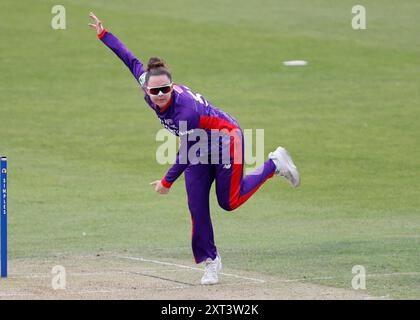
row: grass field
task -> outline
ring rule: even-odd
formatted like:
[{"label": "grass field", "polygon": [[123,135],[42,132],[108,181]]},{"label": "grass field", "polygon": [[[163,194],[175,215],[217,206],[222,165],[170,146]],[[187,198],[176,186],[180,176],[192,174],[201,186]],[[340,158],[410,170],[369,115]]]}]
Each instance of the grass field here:
[{"label": "grass field", "polygon": [[[53,1],[21,1],[3,0],[0,6],[1,48],[0,107],[0,153],[9,157],[10,259],[47,258],[59,253],[78,254],[106,251],[125,251],[158,259],[192,262],[190,243],[191,228],[183,177],[176,182],[167,197],[154,194],[148,182],[161,178],[169,167],[157,165],[155,134],[162,127],[145,102],[129,71],[96,37],[95,32],[87,27],[89,11],[94,11],[108,29],[121,39],[139,59],[145,60],[152,55],[163,56],[170,65],[176,82],[187,85],[236,118],[243,128],[265,129],[265,154],[280,144],[289,149],[302,173],[302,186],[295,190],[279,179],[270,181],[246,204],[234,212],[226,212],[219,208],[213,191],[211,206],[217,244],[226,267],[292,279],[305,278],[316,284],[351,289],[352,266],[363,265],[367,272],[366,293],[396,299],[420,299],[420,166],[419,127],[420,75],[419,2],[412,0],[396,3],[390,0],[364,1],[367,11],[367,30],[355,31],[351,27],[353,1],[229,1],[112,1],[60,1],[66,8],[67,30],[52,30],[51,25]],[[309,60],[308,67],[294,68],[282,66],[282,60]]]}]

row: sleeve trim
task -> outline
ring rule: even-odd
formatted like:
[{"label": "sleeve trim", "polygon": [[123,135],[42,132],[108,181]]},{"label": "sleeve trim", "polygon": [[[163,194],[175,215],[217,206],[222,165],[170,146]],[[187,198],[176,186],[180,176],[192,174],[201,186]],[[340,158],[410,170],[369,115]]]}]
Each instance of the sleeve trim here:
[{"label": "sleeve trim", "polygon": [[165,179],[164,177],[161,181],[162,185],[166,188],[170,188],[172,184],[172,183],[165,180]]},{"label": "sleeve trim", "polygon": [[107,29],[103,29],[103,31],[99,34],[98,35],[98,39],[102,39],[103,36],[107,33]]}]

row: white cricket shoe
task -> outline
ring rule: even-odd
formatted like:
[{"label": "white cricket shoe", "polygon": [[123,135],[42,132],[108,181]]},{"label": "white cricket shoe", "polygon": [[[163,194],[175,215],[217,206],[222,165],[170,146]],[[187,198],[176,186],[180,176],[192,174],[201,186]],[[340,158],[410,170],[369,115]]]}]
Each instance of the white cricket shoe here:
[{"label": "white cricket shoe", "polygon": [[219,255],[218,254],[214,260],[211,260],[209,257],[205,262],[205,267],[204,274],[201,280],[201,284],[204,285],[210,285],[218,283],[218,274],[220,271],[222,267],[221,259]]},{"label": "white cricket shoe", "polygon": [[300,178],[299,173],[291,157],[287,151],[283,147],[278,147],[274,152],[269,153],[269,159],[272,159],[276,166],[276,175],[285,177],[290,183],[294,187],[298,187],[300,183]]}]

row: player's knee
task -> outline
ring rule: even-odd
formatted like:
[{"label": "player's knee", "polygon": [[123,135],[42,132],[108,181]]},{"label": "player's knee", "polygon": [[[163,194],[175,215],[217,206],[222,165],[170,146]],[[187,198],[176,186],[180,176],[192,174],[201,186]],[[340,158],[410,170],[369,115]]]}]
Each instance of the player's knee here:
[{"label": "player's knee", "polygon": [[233,209],[228,202],[224,201],[218,200],[219,206],[223,209],[227,211],[232,211]]}]

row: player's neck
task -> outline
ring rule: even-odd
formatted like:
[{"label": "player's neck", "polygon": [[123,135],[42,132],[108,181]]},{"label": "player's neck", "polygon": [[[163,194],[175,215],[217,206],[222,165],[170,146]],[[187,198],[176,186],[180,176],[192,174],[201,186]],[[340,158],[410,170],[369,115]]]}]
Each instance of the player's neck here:
[{"label": "player's neck", "polygon": [[172,94],[168,102],[163,106],[162,107],[158,106],[160,114],[161,113],[162,113],[166,111],[169,107],[172,102],[173,98],[173,96]]}]

